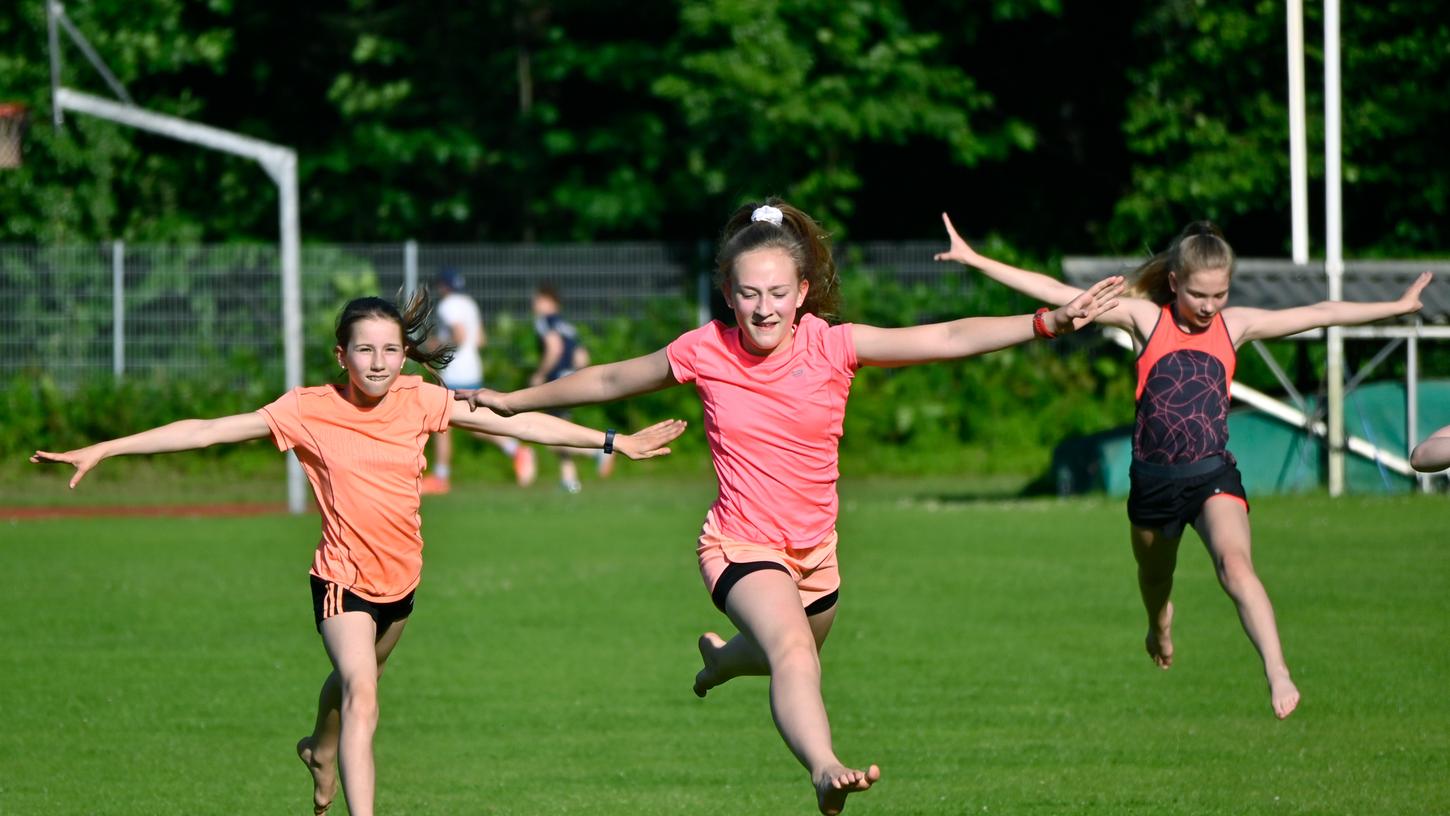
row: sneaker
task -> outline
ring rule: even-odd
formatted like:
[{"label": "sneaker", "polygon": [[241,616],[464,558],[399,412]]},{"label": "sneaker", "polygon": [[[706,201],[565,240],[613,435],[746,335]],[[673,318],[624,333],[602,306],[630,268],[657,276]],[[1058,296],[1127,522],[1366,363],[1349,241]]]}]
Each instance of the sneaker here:
[{"label": "sneaker", "polygon": [[421,493],[424,495],[440,495],[449,493],[451,489],[450,481],[431,474],[423,477],[421,484]]},{"label": "sneaker", "polygon": [[582,484],[576,480],[561,482],[561,487],[566,493],[573,494],[577,494],[581,492],[582,488]]},{"label": "sneaker", "polygon": [[616,461],[616,457],[612,454],[606,454],[602,450],[595,452],[596,460],[597,472],[600,478],[607,478],[613,473]]},{"label": "sneaker", "polygon": [[522,487],[527,487],[533,483],[537,474],[535,457],[532,448],[521,444],[513,454],[513,466],[517,484]]}]

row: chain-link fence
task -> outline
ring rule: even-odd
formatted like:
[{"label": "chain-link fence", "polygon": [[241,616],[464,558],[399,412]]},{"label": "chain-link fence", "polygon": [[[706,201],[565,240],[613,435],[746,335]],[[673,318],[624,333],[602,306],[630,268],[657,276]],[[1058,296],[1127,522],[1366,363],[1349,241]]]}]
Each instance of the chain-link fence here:
[{"label": "chain-link fence", "polygon": [[[268,245],[114,245],[42,247],[0,246],[0,383],[21,372],[44,370],[60,384],[107,376],[179,374],[210,369],[276,373],[279,381],[282,350],[280,277],[276,248]],[[429,284],[443,267],[457,270],[488,321],[529,320],[531,294],[540,283],[549,282],[562,294],[570,320],[595,330],[614,319],[643,319],[652,303],[668,299],[693,305],[694,320],[711,314],[711,245],[702,243],[630,243],[555,245],[423,245],[413,244],[315,245],[303,249],[302,272],[305,335],[309,345],[326,344],[338,308],[349,298],[373,293],[389,297],[406,288]],[[901,283],[935,285],[955,270],[930,259],[938,243],[859,244],[841,248],[841,255]],[[680,331],[690,328],[689,319],[681,317]]]}]

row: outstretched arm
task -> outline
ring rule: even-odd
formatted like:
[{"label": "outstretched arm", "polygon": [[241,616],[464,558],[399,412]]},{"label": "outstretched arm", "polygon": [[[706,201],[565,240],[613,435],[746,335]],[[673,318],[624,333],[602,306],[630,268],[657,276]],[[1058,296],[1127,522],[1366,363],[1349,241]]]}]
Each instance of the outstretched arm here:
[{"label": "outstretched arm", "polygon": [[[976,252],[956,231],[947,214],[943,212],[942,217],[948,234],[950,245],[949,249],[934,256],[937,261],[955,261],[978,269],[990,278],[1032,298],[1054,306],[1061,306],[1070,303],[1083,294],[1083,290],[1044,274],[1015,267],[986,257]],[[1144,326],[1150,332],[1159,310],[1151,302],[1138,298],[1124,297],[1120,299],[1122,307],[1102,316],[1098,323],[1136,331]]]},{"label": "outstretched arm", "polygon": [[29,458],[32,463],[61,463],[73,465],[77,470],[69,483],[73,489],[88,472],[104,459],[119,455],[161,453],[203,448],[216,444],[238,442],[269,437],[271,432],[266,421],[260,413],[254,412],[213,419],[186,419],[136,434],[95,444],[84,448],[60,453],[38,451]]},{"label": "outstretched arm", "polygon": [[[948,322],[903,328],[881,328],[863,325],[853,326],[852,336],[858,361],[863,365],[898,366],[966,357],[990,352],[1028,341],[1034,337],[1034,314],[1008,317],[970,317]],[[1115,276],[1101,281],[1065,305],[1042,315],[1045,328],[1053,335],[1075,331],[1116,306],[1123,287],[1123,278]]]},{"label": "outstretched arm", "polygon": [[468,399],[472,406],[488,408],[498,415],[506,417],[519,412],[607,402],[656,390],[676,384],[665,349],[654,353],[618,362],[588,367],[549,383],[509,393],[486,390],[458,393],[459,399]]},{"label": "outstretched arm", "polygon": [[[450,417],[450,425],[473,431],[513,437],[523,441],[546,445],[579,448],[603,448],[607,433],[542,413],[530,412],[503,417],[486,408],[476,409],[463,402],[454,402]],[[633,459],[650,458],[670,453],[667,444],[684,432],[687,423],[680,420],[665,420],[633,434],[617,434],[613,440],[613,449]]]},{"label": "outstretched arm", "polygon": [[1397,301],[1363,303],[1342,301],[1326,301],[1307,306],[1277,310],[1236,307],[1224,309],[1224,319],[1235,336],[1235,346],[1252,341],[1282,337],[1317,328],[1360,324],[1415,312],[1422,308],[1420,294],[1433,278],[1433,273],[1423,272]]},{"label": "outstretched arm", "polygon": [[1450,468],[1450,425],[1436,431],[1428,438],[1415,447],[1410,456],[1410,464],[1417,471],[1429,473],[1436,472]]}]

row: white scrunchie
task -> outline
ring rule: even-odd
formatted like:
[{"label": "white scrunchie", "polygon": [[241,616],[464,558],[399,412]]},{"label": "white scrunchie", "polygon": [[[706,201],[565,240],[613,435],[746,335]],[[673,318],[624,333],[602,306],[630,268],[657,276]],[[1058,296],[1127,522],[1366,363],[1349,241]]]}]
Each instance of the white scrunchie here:
[{"label": "white scrunchie", "polygon": [[751,222],[763,221],[768,222],[777,226],[781,226],[783,222],[783,213],[779,208],[768,205],[757,207],[752,213],[751,218]]}]

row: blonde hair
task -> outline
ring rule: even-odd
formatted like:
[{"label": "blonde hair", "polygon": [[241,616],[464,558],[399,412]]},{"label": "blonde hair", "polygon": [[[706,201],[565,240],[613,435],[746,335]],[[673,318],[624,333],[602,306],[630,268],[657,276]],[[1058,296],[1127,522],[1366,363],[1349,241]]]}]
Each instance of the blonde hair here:
[{"label": "blonde hair", "polygon": [[1227,269],[1231,278],[1236,256],[1219,228],[1209,221],[1196,221],[1186,226],[1166,250],[1157,254],[1138,267],[1129,291],[1130,295],[1147,299],[1159,305],[1165,305],[1174,301],[1176,297],[1169,280],[1169,274],[1174,273],[1180,285],[1194,272],[1207,269]]},{"label": "blonde hair", "polygon": [[[721,247],[717,257],[717,287],[731,282],[735,264],[740,255],[760,249],[775,248],[785,251],[794,262],[798,280],[808,280],[807,296],[797,314],[810,313],[834,323],[838,319],[841,304],[838,274],[827,236],[809,215],[775,197],[771,197],[762,204],[748,204],[738,209],[729,219],[722,234]],[[780,224],[767,220],[752,220],[752,215],[761,206],[774,207],[781,212]]]}]

